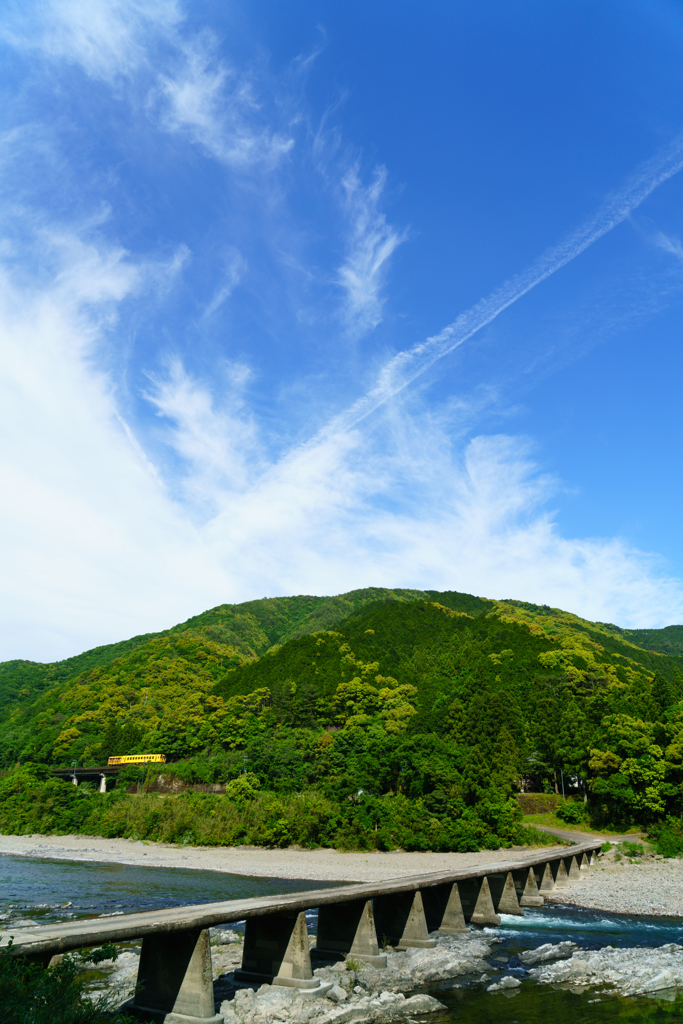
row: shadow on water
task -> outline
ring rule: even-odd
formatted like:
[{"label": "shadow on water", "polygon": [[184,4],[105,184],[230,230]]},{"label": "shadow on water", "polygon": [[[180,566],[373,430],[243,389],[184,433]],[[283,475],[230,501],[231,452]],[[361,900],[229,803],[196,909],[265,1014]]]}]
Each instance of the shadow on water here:
[{"label": "shadow on water", "polygon": [[609,996],[596,1003],[594,993],[576,994],[567,990],[560,990],[527,982],[511,996],[500,993],[491,994],[482,989],[471,991],[459,989],[437,992],[437,996],[449,1009],[430,1016],[431,1024],[451,1024],[457,1021],[461,1024],[585,1024],[610,1024],[615,1021],[654,1024],[661,1022],[671,1023],[683,1021],[683,996],[679,996],[673,1001],[650,999],[631,999]]}]

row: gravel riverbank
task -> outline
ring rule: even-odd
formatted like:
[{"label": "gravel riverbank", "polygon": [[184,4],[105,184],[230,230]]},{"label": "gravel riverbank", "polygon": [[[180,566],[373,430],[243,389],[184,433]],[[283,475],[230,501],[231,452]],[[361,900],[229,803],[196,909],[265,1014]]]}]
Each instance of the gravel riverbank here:
[{"label": "gravel riverbank", "polygon": [[373,882],[399,876],[450,870],[482,863],[522,859],[533,850],[529,847],[516,847],[509,850],[481,851],[473,853],[389,852],[342,852],[331,849],[267,849],[259,847],[182,847],[150,842],[71,835],[36,836],[0,836],[0,853],[25,857],[162,867],[176,867],[226,872],[245,876],[359,882]]},{"label": "gravel riverbank", "polygon": [[658,857],[651,854],[645,854],[632,863],[625,859],[614,859],[620,855],[614,846],[610,852],[601,855],[597,868],[593,869],[589,877],[573,883],[569,889],[555,892],[547,901],[580,906],[615,913],[683,917],[683,860]]},{"label": "gravel riverbank", "polygon": [[[233,848],[189,847],[82,836],[0,836],[0,854],[36,858],[217,871],[252,877],[370,882],[402,876],[524,858],[532,851],[529,847],[470,853],[342,852],[329,849],[267,849],[242,846]],[[612,912],[645,915],[683,916],[683,860],[670,860],[646,854],[633,863],[624,858],[616,860],[617,850],[614,846],[609,853],[601,855],[598,867],[587,877],[552,895],[548,902],[564,903]],[[567,847],[547,847],[549,855]]]}]

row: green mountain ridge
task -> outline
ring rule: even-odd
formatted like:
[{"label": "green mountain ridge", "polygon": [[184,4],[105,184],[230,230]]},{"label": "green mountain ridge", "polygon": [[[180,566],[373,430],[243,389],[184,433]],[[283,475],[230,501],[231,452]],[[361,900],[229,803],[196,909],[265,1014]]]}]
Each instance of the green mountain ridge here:
[{"label": "green mountain ridge", "polygon": [[[103,647],[47,667],[24,662],[2,665],[4,707],[0,709],[0,767],[9,771],[0,784],[0,829],[31,832],[71,830],[188,842],[352,845],[360,848],[473,849],[528,841],[514,796],[521,788],[557,792],[561,780],[578,799],[571,811],[577,821],[589,814],[593,825],[661,827],[680,816],[683,803],[683,655],[655,652],[649,630],[646,649],[633,642],[641,635],[557,609],[519,601],[494,601],[460,593],[369,588],[330,598],[300,596],[218,606],[162,632]],[[169,802],[150,793],[139,799],[120,788],[104,797],[50,778],[51,766],[95,765],[118,753],[163,752],[168,764],[147,776],[147,787],[169,778],[186,785],[226,784],[228,796],[202,803],[192,792]]]},{"label": "green mountain ridge", "polygon": [[[150,640],[189,630],[198,631],[212,640],[230,645],[247,658],[258,657],[275,645],[308,633],[329,628],[363,605],[376,600],[448,599],[447,595],[434,591],[374,588],[366,588],[331,597],[301,596],[262,599],[236,604],[224,604],[199,614],[164,631],[142,634],[121,642],[97,647],[59,662],[41,663],[16,659],[0,663],[0,711],[10,703],[38,695],[53,684],[68,681],[91,669],[110,664]],[[454,600],[463,599],[463,605],[475,609],[475,602],[482,600],[482,609],[492,607],[494,603],[466,595],[455,594]],[[30,691],[21,698],[22,690]]]},{"label": "green mountain ridge", "polygon": [[[78,655],[53,663],[42,663],[17,659],[0,663],[0,711],[9,704],[20,700],[22,691],[28,691],[23,697],[35,697],[55,683],[65,682],[91,669],[109,664],[153,639],[189,630],[201,632],[210,639],[233,646],[247,658],[259,657],[273,646],[321,630],[329,629],[357,609],[376,600],[427,600],[440,602],[456,610],[466,610],[471,614],[484,614],[494,608],[498,602],[461,593],[400,589],[366,588],[331,597],[301,596],[262,599],[236,604],[224,604],[208,610],[163,631],[138,635],[126,640],[90,649]],[[591,622],[572,615],[574,627],[619,652],[621,639],[649,654],[672,656],[683,664],[683,625],[673,625],[657,629],[626,629],[609,623]],[[560,610],[509,599],[502,603],[528,610],[537,615],[557,615]],[[641,659],[641,664],[659,668],[659,663],[650,659]]]}]

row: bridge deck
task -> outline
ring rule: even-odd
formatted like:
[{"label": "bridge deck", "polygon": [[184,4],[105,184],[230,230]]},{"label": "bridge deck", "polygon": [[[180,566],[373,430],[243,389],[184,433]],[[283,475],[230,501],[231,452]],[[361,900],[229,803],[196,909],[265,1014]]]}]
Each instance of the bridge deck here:
[{"label": "bridge deck", "polygon": [[[337,887],[289,894],[179,907],[112,917],[85,919],[60,924],[14,929],[14,949],[19,954],[61,953],[80,948],[154,935],[206,928],[284,911],[300,911],[326,905],[419,890],[459,881],[517,871],[598,850],[601,844],[593,840],[576,846],[541,850],[514,860],[505,860],[465,868],[390,879],[380,882],[349,884]],[[0,945],[6,945],[11,936],[3,934]]]}]

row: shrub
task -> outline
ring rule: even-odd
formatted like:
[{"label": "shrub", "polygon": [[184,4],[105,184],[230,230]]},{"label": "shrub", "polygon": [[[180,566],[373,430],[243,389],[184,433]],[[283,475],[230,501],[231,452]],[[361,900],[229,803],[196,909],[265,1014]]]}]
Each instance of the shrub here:
[{"label": "shrub", "polygon": [[649,838],[654,841],[656,852],[662,856],[670,858],[675,858],[683,856],[683,820],[668,817],[665,822],[655,828],[651,828],[649,832]]},{"label": "shrub", "polygon": [[556,811],[556,815],[563,821],[569,824],[581,824],[586,818],[586,812],[584,803],[570,802],[567,801],[560,803]]},{"label": "shrub", "polygon": [[555,794],[533,793],[516,794],[516,800],[519,805],[523,815],[554,813],[558,805],[561,801],[561,797]]},{"label": "shrub", "polygon": [[68,954],[53,967],[46,969],[39,965],[29,963],[12,953],[12,940],[0,950],[0,1018],[3,1024],[133,1024],[133,1017],[114,1011],[110,1003],[105,998],[93,1003],[85,993],[86,981],[83,976],[85,964],[118,957],[116,949],[110,945],[84,955],[76,953]]},{"label": "shrub", "polygon": [[258,777],[253,773],[249,772],[237,777],[227,784],[225,794],[228,799],[237,802],[241,800],[250,799],[255,796],[260,787],[260,783]]}]

